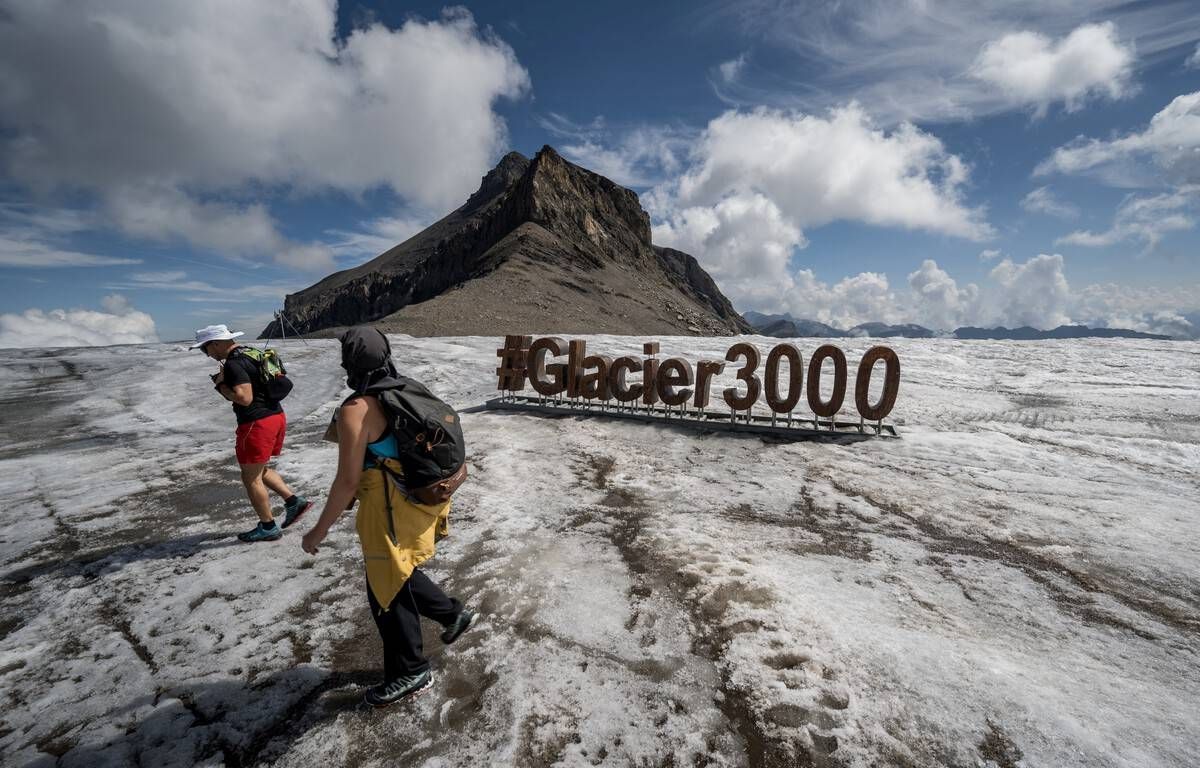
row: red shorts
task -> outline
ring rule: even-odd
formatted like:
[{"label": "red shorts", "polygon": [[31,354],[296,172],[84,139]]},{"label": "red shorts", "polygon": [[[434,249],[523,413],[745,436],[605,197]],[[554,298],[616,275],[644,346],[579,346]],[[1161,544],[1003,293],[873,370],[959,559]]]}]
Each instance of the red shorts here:
[{"label": "red shorts", "polygon": [[243,465],[252,464],[265,464],[274,456],[281,455],[286,429],[286,418],[283,412],[237,426],[235,448],[238,463]]}]

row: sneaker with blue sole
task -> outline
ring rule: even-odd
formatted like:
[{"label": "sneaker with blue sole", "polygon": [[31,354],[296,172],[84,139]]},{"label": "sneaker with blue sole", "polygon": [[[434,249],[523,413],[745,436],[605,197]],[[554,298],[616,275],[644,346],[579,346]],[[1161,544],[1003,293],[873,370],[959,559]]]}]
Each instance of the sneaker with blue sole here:
[{"label": "sneaker with blue sole", "polygon": [[286,529],[299,520],[299,518],[313,506],[313,502],[302,496],[296,496],[295,503],[290,505],[285,504],[285,517],[281,527]]},{"label": "sneaker with blue sole", "polygon": [[272,541],[279,539],[282,535],[282,529],[273,521],[269,527],[260,522],[254,529],[237,535],[237,538],[244,542]]}]

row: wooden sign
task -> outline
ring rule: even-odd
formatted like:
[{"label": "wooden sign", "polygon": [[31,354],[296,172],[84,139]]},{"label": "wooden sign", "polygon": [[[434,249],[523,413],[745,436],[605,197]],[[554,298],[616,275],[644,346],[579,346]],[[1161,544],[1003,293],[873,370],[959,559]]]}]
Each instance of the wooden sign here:
[{"label": "wooden sign", "polygon": [[[835,345],[821,345],[813,353],[805,370],[802,353],[791,343],[778,344],[767,353],[765,368],[760,350],[750,342],[737,342],[728,349],[724,361],[702,360],[695,364],[677,356],[659,360],[659,342],[644,343],[642,359],[631,355],[615,357],[587,354],[586,340],[510,335],[498,351],[497,388],[511,398],[524,390],[528,382],[537,396],[532,401],[597,403],[644,413],[672,413],[704,419],[736,417],[741,412],[749,424],[755,420],[750,411],[761,401],[770,412],[772,425],[781,417],[790,425],[793,420],[811,420],[815,428],[834,428],[846,398],[849,365],[845,353]],[[876,435],[884,432],[882,421],[893,411],[899,391],[900,365],[896,352],[885,345],[869,348],[857,365],[853,403],[860,418],[859,427],[871,421]],[[721,391],[727,414],[710,410],[710,386],[713,378],[725,371],[727,365],[735,367],[736,384]],[[884,366],[882,391],[875,403],[870,401],[871,381],[879,362]],[[826,359],[832,363],[832,390],[828,398],[821,397],[822,376]],[[803,398],[811,414],[795,413]]]}]

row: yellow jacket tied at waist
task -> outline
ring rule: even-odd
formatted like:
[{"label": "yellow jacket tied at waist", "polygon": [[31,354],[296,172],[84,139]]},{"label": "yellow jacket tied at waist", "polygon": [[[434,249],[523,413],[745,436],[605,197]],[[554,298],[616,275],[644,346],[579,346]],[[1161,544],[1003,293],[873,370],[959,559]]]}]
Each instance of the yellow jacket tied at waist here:
[{"label": "yellow jacket tied at waist", "polygon": [[386,458],[375,465],[363,470],[357,492],[359,503],[356,526],[362,548],[369,586],[379,605],[387,608],[416,568],[435,554],[435,540],[449,534],[448,521],[451,501],[433,505],[421,504],[409,496],[402,485],[402,471],[397,460]]}]

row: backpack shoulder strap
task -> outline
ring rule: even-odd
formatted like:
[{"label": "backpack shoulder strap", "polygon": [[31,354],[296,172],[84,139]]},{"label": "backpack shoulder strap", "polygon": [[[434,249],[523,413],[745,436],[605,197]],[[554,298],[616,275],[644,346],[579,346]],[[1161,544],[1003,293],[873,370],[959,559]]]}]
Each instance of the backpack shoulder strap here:
[{"label": "backpack shoulder strap", "polygon": [[243,359],[251,362],[252,368],[245,369],[250,379],[251,386],[257,394],[261,392],[264,381],[264,364],[261,352],[253,347],[239,347],[230,354],[230,359]]}]

